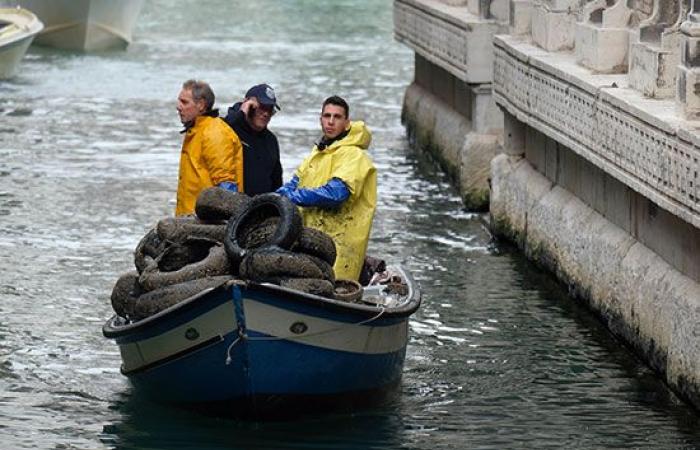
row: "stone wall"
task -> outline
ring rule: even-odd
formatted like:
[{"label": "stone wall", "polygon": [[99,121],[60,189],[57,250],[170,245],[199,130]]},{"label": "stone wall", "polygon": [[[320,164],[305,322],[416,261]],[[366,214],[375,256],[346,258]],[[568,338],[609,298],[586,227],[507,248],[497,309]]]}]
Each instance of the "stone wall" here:
[{"label": "stone wall", "polygon": [[506,12],[495,8],[493,12],[500,15],[502,19],[481,17],[492,13],[479,8],[484,2],[421,0],[398,0],[394,6],[395,38],[415,50],[415,77],[405,96],[402,118],[416,146],[424,149],[433,155],[458,186],[466,206],[475,210],[484,210],[488,207],[489,189],[489,161],[495,156],[502,137],[502,115],[493,101],[491,85],[493,61],[493,54],[490,50],[493,37],[497,32],[505,30]]},{"label": "stone wall", "polygon": [[[575,297],[587,302],[613,332],[630,344],[680,394],[700,408],[700,187],[700,2],[660,0],[509,0],[453,1],[395,0],[395,36],[416,51],[416,77],[405,98],[404,119],[417,144],[432,151],[464,191],[486,173],[490,176],[489,204],[494,232],[515,241],[528,257],[547,268],[568,285]],[[474,107],[474,86],[502,109],[500,115]],[[495,136],[494,146],[485,151],[472,137]],[[489,35],[490,45],[473,45]],[[490,169],[475,169],[490,160]],[[485,64],[490,67],[489,77],[483,76]]]}]

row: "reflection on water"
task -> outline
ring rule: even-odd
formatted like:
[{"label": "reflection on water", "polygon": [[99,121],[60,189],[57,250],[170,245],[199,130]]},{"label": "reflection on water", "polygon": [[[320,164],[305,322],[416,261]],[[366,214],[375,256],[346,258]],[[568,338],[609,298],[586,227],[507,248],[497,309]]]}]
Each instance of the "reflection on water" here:
[{"label": "reflection on water", "polygon": [[[697,417],[589,315],[549,279],[508,248],[493,243],[482,215],[465,212],[456,193],[429,161],[409,149],[399,119],[403,92],[413,76],[412,53],[392,41],[392,3],[386,0],[290,1],[236,1],[152,0],[147,2],[129,51],[87,55],[32,48],[17,80],[0,83],[0,437],[4,448],[199,448],[409,448],[413,449],[512,448],[693,448],[700,442]],[[210,80],[224,108],[253,84],[265,81],[275,86],[283,110],[271,121],[282,148],[286,180],[318,137],[318,109],[324,97],[337,93],[350,99],[352,116],[365,119],[375,133],[371,152],[379,172],[379,206],[369,252],[408,266],[424,289],[424,304],[410,322],[411,335],[401,393],[391,404],[350,414],[326,414],[279,422],[238,421],[155,405],[138,398],[119,371],[120,358],[116,346],[101,336],[101,325],[110,315],[109,292],[118,275],[132,268],[132,251],[142,234],[159,219],[173,213],[180,137],[175,105],[180,83],[191,76]]]}]

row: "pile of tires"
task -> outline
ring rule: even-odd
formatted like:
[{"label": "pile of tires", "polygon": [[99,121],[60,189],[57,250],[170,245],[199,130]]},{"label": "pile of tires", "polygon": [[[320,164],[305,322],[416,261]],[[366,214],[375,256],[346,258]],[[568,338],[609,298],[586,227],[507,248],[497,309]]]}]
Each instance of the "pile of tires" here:
[{"label": "pile of tires", "polygon": [[135,271],[124,274],[118,279],[112,291],[111,300],[114,311],[120,316],[132,321],[141,320],[178,303],[206,289],[218,286],[234,278],[253,281],[274,283],[287,288],[333,298],[336,282],[333,267],[336,257],[336,248],[331,238],[320,231],[302,226],[301,216],[296,206],[287,199],[276,194],[264,194],[253,197],[234,193],[218,188],[211,188],[202,192],[197,199],[194,216],[163,219],[141,239],[134,252]]}]

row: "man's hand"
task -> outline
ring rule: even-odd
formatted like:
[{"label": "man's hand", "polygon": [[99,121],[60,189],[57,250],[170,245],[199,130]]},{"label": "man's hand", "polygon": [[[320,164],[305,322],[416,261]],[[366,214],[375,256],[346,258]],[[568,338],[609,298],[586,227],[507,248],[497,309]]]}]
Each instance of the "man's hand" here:
[{"label": "man's hand", "polygon": [[240,110],[247,116],[249,112],[250,108],[256,109],[259,107],[259,103],[256,97],[247,97],[242,103],[240,107]]}]

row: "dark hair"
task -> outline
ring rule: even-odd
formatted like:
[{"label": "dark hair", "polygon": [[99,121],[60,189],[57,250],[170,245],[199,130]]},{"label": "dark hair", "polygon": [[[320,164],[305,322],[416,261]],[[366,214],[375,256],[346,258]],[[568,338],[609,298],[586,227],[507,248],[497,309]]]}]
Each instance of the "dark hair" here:
[{"label": "dark hair", "polygon": [[205,101],[206,111],[211,111],[215,102],[215,95],[208,83],[198,80],[190,79],[183,83],[182,88],[192,91],[193,100],[196,102],[201,100]]},{"label": "dark hair", "polygon": [[323,103],[322,108],[322,112],[326,105],[330,104],[342,107],[345,111],[345,119],[349,118],[349,106],[347,102],[342,98],[336,95],[327,98]]}]

